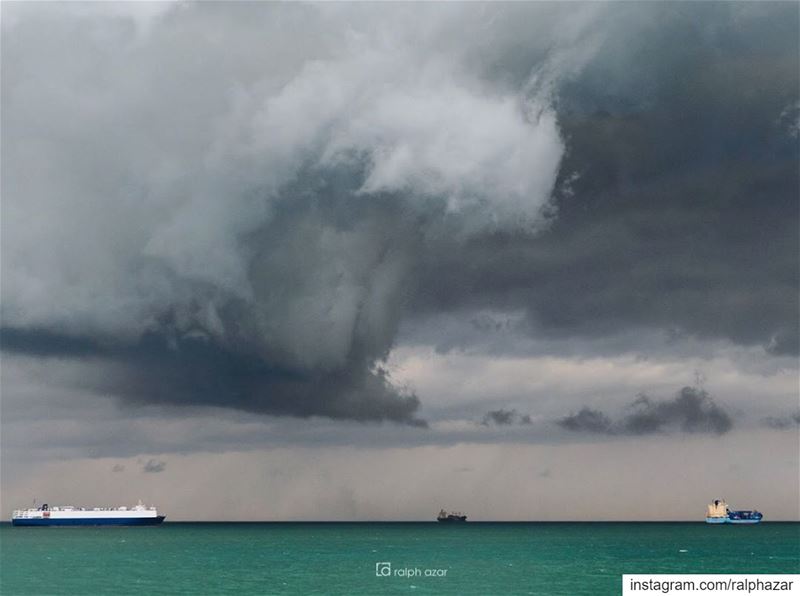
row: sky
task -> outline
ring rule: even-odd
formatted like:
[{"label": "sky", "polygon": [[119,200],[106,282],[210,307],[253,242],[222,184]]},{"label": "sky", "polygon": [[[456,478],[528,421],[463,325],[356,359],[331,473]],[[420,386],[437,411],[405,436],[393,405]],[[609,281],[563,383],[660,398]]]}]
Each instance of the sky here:
[{"label": "sky", "polygon": [[766,519],[800,520],[800,405],[799,350],[800,8],[796,3],[140,3],[2,3],[0,274],[0,516],[36,501],[91,506],[154,503],[172,520],[426,520],[443,508],[462,510],[475,520],[699,520],[713,498],[764,512]]}]

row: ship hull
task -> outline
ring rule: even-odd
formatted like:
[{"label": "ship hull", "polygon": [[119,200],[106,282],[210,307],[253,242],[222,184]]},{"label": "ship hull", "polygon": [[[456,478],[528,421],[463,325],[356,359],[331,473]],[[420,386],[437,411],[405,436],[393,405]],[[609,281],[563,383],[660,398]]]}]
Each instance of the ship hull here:
[{"label": "ship hull", "polygon": [[46,519],[42,518],[12,519],[12,526],[151,526],[161,524],[164,520],[166,516],[157,516],[153,517],[133,517],[127,518],[123,517],[109,518],[50,518]]},{"label": "ship hull", "polygon": [[722,524],[735,524],[750,525],[757,524],[761,522],[761,518],[749,519],[741,519],[719,518],[714,518],[706,517],[706,523],[715,525]]}]

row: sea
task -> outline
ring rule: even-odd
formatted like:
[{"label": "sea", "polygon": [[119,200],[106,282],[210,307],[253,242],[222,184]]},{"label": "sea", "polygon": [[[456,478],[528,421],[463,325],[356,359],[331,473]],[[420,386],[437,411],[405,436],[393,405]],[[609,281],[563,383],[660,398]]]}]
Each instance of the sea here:
[{"label": "sea", "polygon": [[0,592],[4,595],[249,595],[356,595],[411,594],[500,595],[504,594],[575,595],[620,594],[622,573],[800,573],[800,524],[768,522],[752,526],[713,526],[702,523],[474,523],[457,524],[415,523],[165,523],[157,527],[113,527],[23,528],[0,524]]}]

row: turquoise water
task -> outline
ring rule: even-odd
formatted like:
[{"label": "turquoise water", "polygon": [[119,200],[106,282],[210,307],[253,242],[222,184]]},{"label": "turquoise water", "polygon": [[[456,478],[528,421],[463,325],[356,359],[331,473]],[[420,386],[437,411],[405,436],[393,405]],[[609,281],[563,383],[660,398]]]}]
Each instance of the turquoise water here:
[{"label": "turquoise water", "polygon": [[[622,573],[800,573],[800,523],[766,523],[756,526],[710,526],[700,523],[474,523],[447,526],[434,523],[318,523],[208,524],[168,523],[156,528],[14,528],[7,524],[0,525],[0,590],[4,595],[165,594],[483,594],[619,594]],[[376,577],[376,563],[390,562],[392,576]],[[421,576],[407,577],[393,575],[402,568],[419,569]],[[447,571],[444,577],[425,577],[427,569]]]}]

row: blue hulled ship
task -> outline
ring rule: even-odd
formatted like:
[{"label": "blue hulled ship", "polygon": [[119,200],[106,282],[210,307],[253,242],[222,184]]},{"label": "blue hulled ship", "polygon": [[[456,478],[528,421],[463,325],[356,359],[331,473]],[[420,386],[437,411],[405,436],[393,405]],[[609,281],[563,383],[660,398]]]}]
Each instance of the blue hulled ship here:
[{"label": "blue hulled ship", "polygon": [[123,507],[103,508],[99,507],[89,508],[70,506],[56,506],[52,507],[46,504],[34,508],[15,510],[12,515],[12,526],[103,526],[107,525],[124,526],[158,525],[164,521],[165,516],[159,514],[155,507],[145,507],[141,501],[134,507]]},{"label": "blue hulled ship", "polygon": [[735,524],[757,524],[762,520],[763,514],[756,510],[740,510],[736,511],[730,510],[727,504],[724,500],[715,500],[707,507],[706,523],[713,524],[724,524],[728,523]]}]

